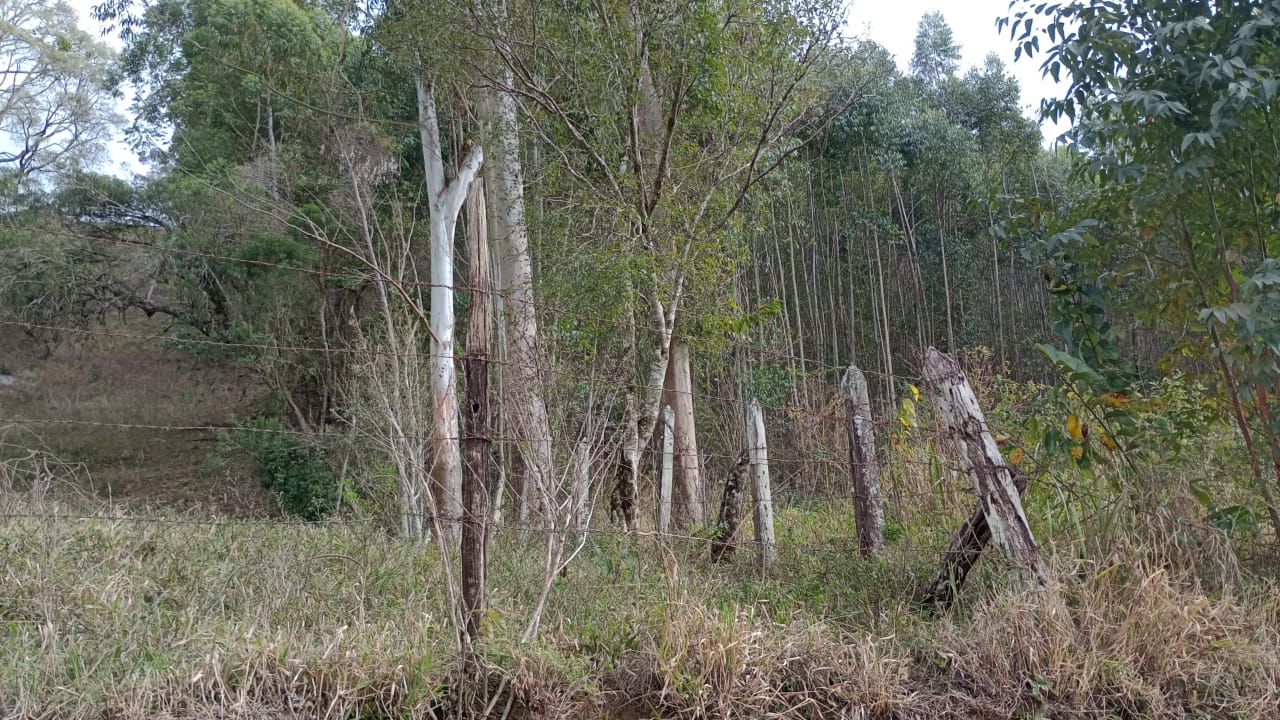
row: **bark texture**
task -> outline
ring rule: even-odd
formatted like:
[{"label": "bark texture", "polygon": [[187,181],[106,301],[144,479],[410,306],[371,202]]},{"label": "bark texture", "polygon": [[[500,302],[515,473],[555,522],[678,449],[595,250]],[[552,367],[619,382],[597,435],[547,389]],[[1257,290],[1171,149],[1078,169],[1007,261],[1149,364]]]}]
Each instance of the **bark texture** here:
[{"label": "bark texture", "polygon": [[751,480],[752,469],[748,450],[744,450],[727,478],[720,506],[719,517],[711,545],[711,557],[714,562],[722,562],[732,557],[736,549],[736,541],[741,521],[741,511],[743,491]]},{"label": "bark texture", "polygon": [[[504,348],[503,378],[505,425],[514,437],[521,471],[514,480],[512,498],[514,515],[519,523],[526,523],[544,488],[551,484],[553,459],[546,403],[542,392],[541,357],[525,211],[522,165],[519,150],[517,102],[508,91],[489,90],[484,92],[477,107],[479,118],[487,128],[492,157],[485,167],[490,236],[497,259],[497,286],[504,304],[502,309]],[[503,66],[501,86],[505,88],[515,87],[511,69]]]},{"label": "bark texture", "polygon": [[[954,536],[944,556],[942,565],[922,598],[921,605],[945,609],[950,607],[972,568],[991,539],[991,534],[984,509],[979,505]],[[1025,492],[1026,478],[1020,474],[1014,474],[1015,486],[1019,493]]]},{"label": "bark texture", "polygon": [[753,398],[747,407],[747,438],[754,509],[753,515],[755,536],[761,573],[771,574],[777,567],[777,550],[775,538],[766,434],[762,408],[758,400]]},{"label": "bark texture", "polygon": [[661,536],[669,535],[671,524],[673,489],[674,459],[674,412],[669,406],[665,406],[662,411],[663,437],[661,468],[658,492],[657,515],[657,531]]},{"label": "bark texture", "polygon": [[674,412],[674,448],[676,472],[681,498],[680,517],[686,524],[699,525],[706,521],[706,504],[697,439],[691,369],[690,347],[686,339],[672,339],[666,383],[666,394],[667,402]]},{"label": "bark texture", "polygon": [[432,385],[433,455],[432,474],[437,513],[446,532],[456,537],[456,525],[462,513],[462,488],[457,391],[454,361],[454,261],[453,244],[456,221],[469,187],[475,178],[483,161],[483,150],[474,144],[466,148],[457,177],[446,183],[441,150],[438,118],[432,85],[419,74],[415,79],[418,102],[419,124],[429,201],[431,252],[430,274],[431,280]]},{"label": "bark texture", "polygon": [[[1047,586],[1047,573],[1025,514],[1011,469],[1005,462],[988,428],[976,397],[963,372],[953,359],[931,347],[927,353],[924,366],[924,377],[934,390],[935,403],[940,417],[951,434],[963,465],[971,480],[991,537],[1020,575],[1039,586]],[[963,527],[956,541],[965,544],[961,537],[965,533],[976,534],[972,528],[967,531]]]},{"label": "bark texture", "polygon": [[881,494],[880,471],[875,447],[873,423],[867,381],[863,372],[851,364],[842,378],[841,387],[845,405],[852,478],[852,489],[860,552],[866,557],[884,546],[884,515]]},{"label": "bark texture", "polygon": [[470,256],[471,305],[469,309],[465,367],[466,391],[466,465],[462,489],[464,509],[461,525],[461,574],[465,633],[470,644],[481,637],[487,584],[488,524],[491,514],[491,417],[489,391],[489,371],[490,349],[493,327],[489,271],[490,261],[485,216],[484,186],[476,182],[467,196],[467,233]]},{"label": "bark texture", "polygon": [[579,441],[574,454],[574,472],[572,490],[573,515],[572,524],[579,545],[586,541],[590,523],[591,507],[589,491],[590,483],[590,471],[591,447],[589,442],[585,439]]}]

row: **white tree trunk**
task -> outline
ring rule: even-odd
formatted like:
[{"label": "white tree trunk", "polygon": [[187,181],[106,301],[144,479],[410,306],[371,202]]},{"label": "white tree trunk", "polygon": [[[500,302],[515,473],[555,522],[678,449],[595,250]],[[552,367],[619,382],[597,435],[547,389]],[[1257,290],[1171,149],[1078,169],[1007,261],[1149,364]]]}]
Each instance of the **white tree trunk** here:
[{"label": "white tree trunk", "polygon": [[674,444],[675,460],[678,467],[677,476],[683,496],[683,520],[696,526],[705,522],[706,513],[697,440],[691,372],[690,348],[686,339],[673,339],[670,344],[670,354],[667,378],[667,400],[674,413]]},{"label": "white tree trunk", "polygon": [[454,345],[454,234],[457,218],[468,189],[484,160],[481,146],[474,146],[466,153],[456,178],[446,184],[441,150],[438,118],[432,86],[420,73],[414,78],[418,98],[419,124],[429,201],[431,253],[431,294],[433,459],[432,473],[437,503],[436,511],[454,535],[462,512],[462,483]]},{"label": "white tree trunk", "polygon": [[751,482],[754,510],[753,514],[755,538],[760,566],[763,573],[773,573],[777,564],[777,552],[774,528],[766,433],[762,409],[758,400],[754,398],[749,403],[746,420],[746,434],[751,474]]},{"label": "white tree trunk", "polygon": [[[497,250],[499,290],[504,300],[503,316],[505,341],[504,377],[506,425],[514,435],[523,465],[523,476],[516,480],[519,492],[513,499],[517,521],[527,522],[531,506],[552,481],[553,456],[546,405],[542,392],[541,367],[532,272],[525,216],[522,167],[519,150],[517,102],[507,91],[486,90],[477,108],[480,119],[487,127],[489,143],[495,154],[485,168],[491,241]],[[510,68],[503,67],[502,87],[514,87],[514,79]]]}]

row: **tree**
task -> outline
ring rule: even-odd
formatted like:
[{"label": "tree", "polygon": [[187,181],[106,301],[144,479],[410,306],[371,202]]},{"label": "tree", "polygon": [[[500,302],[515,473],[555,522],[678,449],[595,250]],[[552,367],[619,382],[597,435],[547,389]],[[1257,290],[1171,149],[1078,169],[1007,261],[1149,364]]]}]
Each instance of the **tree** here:
[{"label": "tree", "polygon": [[[1280,166],[1280,146],[1273,117],[1280,108],[1280,5],[1265,0],[1218,5],[1205,2],[1167,4],[1124,0],[1112,3],[1018,4],[1016,13],[1003,20],[1024,55],[1040,53],[1040,40],[1047,40],[1041,70],[1069,82],[1065,96],[1044,103],[1046,116],[1075,120],[1070,137],[1083,152],[1078,170],[1095,185],[1095,191],[1058,217],[1063,231],[1048,234],[1043,250],[1064,285],[1092,288],[1148,325],[1186,328],[1182,338],[1168,350],[1214,364],[1247,449],[1250,465],[1278,538],[1280,518],[1274,486],[1280,479],[1280,438],[1273,390],[1280,381],[1279,350],[1268,337],[1269,303],[1280,222],[1275,203],[1274,170]],[[1254,436],[1263,438],[1273,461],[1274,481],[1266,477]]]},{"label": "tree", "polygon": [[936,87],[942,80],[955,74],[961,54],[960,46],[954,41],[953,32],[940,11],[930,11],[921,17],[914,43],[914,50],[910,63],[911,71],[929,86]]},{"label": "tree", "polygon": [[112,107],[115,99],[105,86],[106,73],[114,57],[108,47],[77,27],[75,10],[63,0],[45,4],[16,0],[0,0],[0,53],[5,66],[0,71],[0,133],[7,139],[0,147],[0,170],[14,173],[22,181],[41,171],[66,171],[84,168],[99,159],[117,121]]},{"label": "tree", "polygon": [[454,267],[453,254],[456,222],[471,184],[476,178],[484,158],[482,147],[468,144],[456,177],[446,182],[435,98],[432,84],[420,75],[415,78],[419,112],[419,124],[427,190],[429,195],[431,262],[431,308],[434,471],[437,509],[447,522],[460,519],[462,512],[462,476],[454,342]]},{"label": "tree", "polygon": [[677,321],[688,291],[701,292],[703,280],[728,277],[712,258],[728,261],[725,235],[750,190],[799,148],[810,75],[825,57],[836,25],[834,9],[823,2],[795,16],[787,3],[658,3],[605,3],[590,11],[553,2],[528,9],[529,41],[521,45],[497,43],[495,49],[515,81],[503,89],[519,99],[532,128],[551,155],[544,162],[555,169],[574,199],[573,214],[594,219],[595,236],[612,245],[619,282],[609,303],[633,320],[623,353],[627,373],[635,377],[622,424],[625,469],[619,495],[634,498],[640,453],[655,429]]},{"label": "tree", "polygon": [[[515,437],[523,471],[515,485],[513,502],[518,520],[525,523],[542,488],[550,487],[553,481],[551,432],[541,376],[544,360],[540,346],[534,290],[533,267],[526,216],[523,163],[521,157],[519,110],[512,69],[499,61],[496,53],[489,53],[496,82],[478,89],[477,117],[483,126],[481,134],[493,152],[484,168],[491,246],[498,249],[498,290],[502,298],[504,330],[504,386],[508,396],[502,405],[506,425]],[[490,30],[493,41],[510,53],[514,33],[505,0],[480,3],[476,13]]]}]

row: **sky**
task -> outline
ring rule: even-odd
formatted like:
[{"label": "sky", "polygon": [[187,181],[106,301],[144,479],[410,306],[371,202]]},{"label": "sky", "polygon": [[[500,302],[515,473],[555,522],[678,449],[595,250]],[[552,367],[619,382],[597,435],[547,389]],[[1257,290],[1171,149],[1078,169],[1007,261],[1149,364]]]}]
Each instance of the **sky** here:
[{"label": "sky", "polygon": [[[1019,82],[1025,114],[1034,119],[1041,98],[1057,96],[1061,90],[1052,80],[1041,76],[1038,59],[1014,61],[1012,42],[995,28],[996,18],[1007,14],[1009,0],[849,0],[847,34],[877,42],[893,53],[900,67],[906,70],[914,49],[914,40],[919,20],[927,12],[942,11],[962,51],[961,70],[982,64],[988,53],[996,53]],[[118,141],[109,146],[109,159],[104,171],[123,176],[144,170],[144,166],[123,142]],[[81,13],[83,27],[95,32],[101,32],[101,26],[92,18],[91,7],[101,0],[70,0]],[[1048,145],[1067,127],[1043,125],[1042,130]],[[104,38],[117,48],[120,42],[113,36]],[[121,101],[120,113],[127,113],[127,102]]]},{"label": "sky", "polygon": [[[1024,112],[1035,120],[1041,99],[1060,95],[1066,88],[1041,74],[1039,58],[1014,60],[1014,44],[1005,32],[997,31],[995,24],[997,18],[1008,14],[1009,0],[852,0],[848,12],[847,31],[856,37],[873,40],[893,53],[899,67],[906,70],[914,50],[914,41],[919,21],[924,14],[935,11],[942,12],[962,52],[961,69],[982,65],[988,53],[996,53],[1021,86]],[[1049,144],[1067,129],[1066,125],[1052,126],[1045,124],[1041,129]]]}]

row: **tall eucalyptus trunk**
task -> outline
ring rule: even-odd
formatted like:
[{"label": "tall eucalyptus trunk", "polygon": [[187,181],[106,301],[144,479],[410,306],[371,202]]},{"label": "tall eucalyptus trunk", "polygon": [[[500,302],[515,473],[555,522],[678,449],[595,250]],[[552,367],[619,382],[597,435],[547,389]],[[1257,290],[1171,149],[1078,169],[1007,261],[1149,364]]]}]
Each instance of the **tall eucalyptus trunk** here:
[{"label": "tall eucalyptus trunk", "polygon": [[419,116],[419,127],[429,200],[431,257],[430,268],[431,288],[430,327],[432,338],[431,374],[432,399],[433,455],[432,475],[436,504],[435,512],[440,516],[441,527],[456,535],[458,521],[462,514],[462,481],[454,345],[455,320],[454,305],[454,235],[457,219],[469,187],[483,163],[483,150],[476,144],[467,148],[455,179],[446,183],[441,147],[439,123],[432,84],[419,73],[415,78]]},{"label": "tall eucalyptus trunk", "polygon": [[[538,330],[525,210],[522,163],[519,153],[517,102],[508,91],[488,90],[482,96],[477,108],[480,119],[488,130],[488,143],[495,153],[485,168],[490,239],[498,254],[498,289],[502,299],[505,346],[503,374],[505,392],[504,423],[515,438],[523,472],[514,484],[513,509],[518,522],[527,523],[534,500],[542,495],[538,489],[548,487],[552,481],[552,449],[546,404],[542,391],[542,358],[538,343]],[[513,87],[514,81],[511,70],[504,67],[503,88]]]}]

